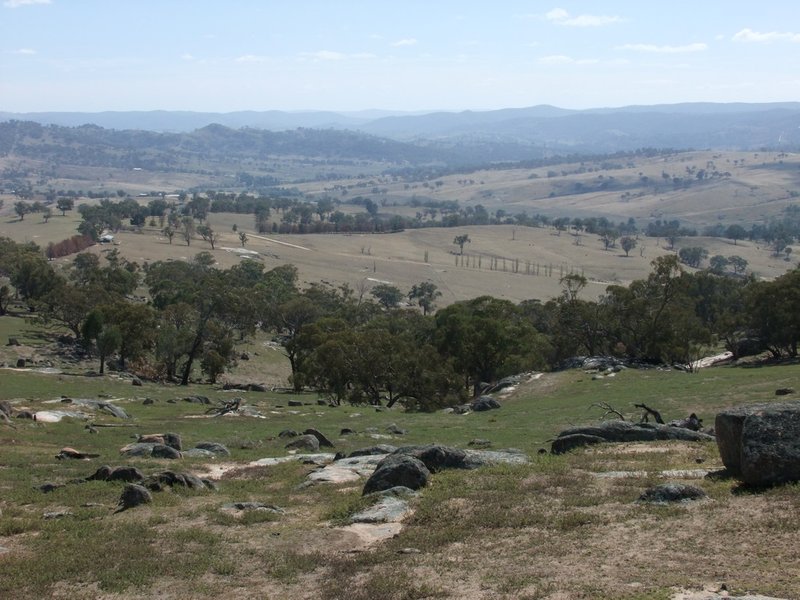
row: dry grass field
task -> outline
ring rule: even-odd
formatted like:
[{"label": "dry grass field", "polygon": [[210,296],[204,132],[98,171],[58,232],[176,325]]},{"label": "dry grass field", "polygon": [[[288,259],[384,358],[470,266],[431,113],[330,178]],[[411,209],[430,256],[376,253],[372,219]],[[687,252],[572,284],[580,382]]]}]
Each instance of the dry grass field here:
[{"label": "dry grass field", "polygon": [[[389,234],[315,235],[259,235],[254,232],[251,215],[211,214],[208,221],[215,230],[225,232],[215,251],[201,239],[193,240],[189,247],[176,236],[171,245],[158,229],[145,228],[142,233],[121,232],[115,236],[115,245],[124,257],[139,264],[161,260],[188,260],[200,251],[210,251],[219,265],[226,268],[243,259],[238,235],[232,231],[233,223],[249,235],[245,250],[269,268],[290,262],[298,267],[302,284],[324,281],[337,286],[345,283],[357,290],[367,290],[377,283],[388,282],[406,291],[420,281],[432,281],[442,292],[439,305],[487,294],[515,301],[552,298],[561,292],[560,278],[571,271],[583,274],[590,282],[584,293],[588,299],[601,295],[609,284],[625,284],[648,275],[652,259],[670,252],[664,239],[642,237],[627,258],[619,247],[606,250],[596,235],[557,232],[551,228],[534,228],[505,225],[455,228],[429,228]],[[7,205],[0,214],[0,235],[19,241],[32,241],[42,245],[74,235],[79,220],[76,212],[53,216],[47,224],[36,213],[19,222]],[[788,261],[772,256],[769,250],[749,241],[739,241],[735,246],[730,240],[697,237],[681,239],[675,246],[703,246],[710,254],[739,255],[748,261],[750,271],[767,278],[779,275],[796,265],[797,260]],[[464,257],[458,256],[454,236],[468,234],[472,242],[464,246]],[[109,249],[110,245],[98,245],[89,250],[100,253]],[[492,259],[497,259],[495,268],[491,268]]]},{"label": "dry grass field", "polygon": [[[406,202],[413,197],[434,199],[440,201],[457,200],[462,206],[482,204],[491,212],[501,208],[509,214],[521,213],[575,217],[604,216],[614,221],[624,221],[633,216],[642,228],[651,219],[678,219],[684,224],[700,228],[718,223],[754,223],[777,216],[784,207],[793,202],[791,191],[800,191],[800,155],[769,152],[758,153],[744,152],[699,151],[677,153],[666,156],[611,159],[554,165],[548,167],[480,170],[466,174],[447,175],[438,179],[442,185],[425,185],[421,181],[410,185],[383,177],[365,182],[361,180],[299,184],[298,189],[314,195],[331,193],[335,185],[345,185],[351,196],[360,194],[369,196],[373,185],[387,191],[376,199],[386,198],[388,204]],[[670,181],[664,181],[664,175],[691,180],[691,185],[675,189]],[[697,181],[697,173],[704,169],[709,176],[714,169],[725,176]],[[612,178],[617,189],[612,191],[592,190]],[[406,209],[405,214],[413,215],[416,209]],[[584,189],[576,193],[575,186],[579,183]]]}]

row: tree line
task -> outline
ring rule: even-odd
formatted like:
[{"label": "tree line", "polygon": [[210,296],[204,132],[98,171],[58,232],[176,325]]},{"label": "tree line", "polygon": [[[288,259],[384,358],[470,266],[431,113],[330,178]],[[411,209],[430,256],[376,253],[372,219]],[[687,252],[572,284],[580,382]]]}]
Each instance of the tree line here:
[{"label": "tree line", "polygon": [[[776,357],[796,356],[800,337],[800,270],[793,270],[770,282],[709,272],[685,273],[675,255],[656,258],[650,275],[627,286],[611,285],[598,301],[580,298],[588,280],[574,273],[563,276],[561,296],[544,302],[534,299],[517,304],[485,295],[436,310],[438,291],[432,282],[421,282],[406,293],[389,284],[336,287],[319,283],[300,289],[296,267],[287,264],[267,270],[263,264],[249,259],[228,269],[217,269],[209,252],[201,252],[189,261],[161,261],[142,266],[128,261],[113,248],[102,257],[83,252],[63,269],[54,266],[37,246],[0,238],[0,315],[7,314],[14,299],[22,303],[44,323],[65,328],[73,345],[97,359],[101,373],[108,363],[150,379],[186,384],[200,376],[213,383],[237,361],[236,345],[261,330],[272,333],[283,349],[291,366],[291,384],[295,390],[315,389],[335,403],[398,403],[409,409],[428,410],[456,403],[479,392],[483,384],[520,371],[557,368],[564,360],[577,355],[612,355],[651,364],[689,364],[710,348],[727,348],[737,356],[766,349]],[[148,290],[145,298],[135,296],[142,284]]]}]

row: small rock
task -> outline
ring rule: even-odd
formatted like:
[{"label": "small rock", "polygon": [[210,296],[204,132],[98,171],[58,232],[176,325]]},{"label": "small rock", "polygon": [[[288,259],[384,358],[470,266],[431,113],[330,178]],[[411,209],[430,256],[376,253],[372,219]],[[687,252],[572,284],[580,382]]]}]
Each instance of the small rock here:
[{"label": "small rock", "polygon": [[408,433],[408,430],[400,428],[400,427],[393,423],[386,427],[386,431],[391,434],[398,435],[404,435]]},{"label": "small rock", "polygon": [[144,479],[144,475],[137,468],[130,466],[120,466],[111,470],[106,479],[109,481],[121,481],[129,483],[141,481]]},{"label": "small rock", "polygon": [[488,411],[489,410],[502,408],[499,402],[493,398],[489,396],[481,396],[470,404],[471,409],[476,412]]},{"label": "small rock", "polygon": [[66,516],[71,516],[74,514],[67,510],[60,510],[62,511],[45,512],[43,515],[43,519],[48,520],[62,518]]},{"label": "small rock", "polygon": [[230,452],[226,446],[220,443],[214,442],[210,442],[204,441],[196,444],[195,448],[207,451],[220,456],[230,456]]},{"label": "small rock", "polygon": [[286,403],[291,407],[299,407],[303,405],[302,401],[294,400],[290,400]]},{"label": "small rock", "polygon": [[112,471],[111,467],[107,465],[103,465],[96,470],[95,473],[87,477],[86,476],[86,481],[95,481],[93,480],[102,481],[107,481]]},{"label": "small rock", "polygon": [[641,502],[663,503],[688,501],[702,499],[707,497],[706,493],[700,488],[694,485],[666,483],[649,488],[637,499]]},{"label": "small rock", "polygon": [[238,510],[243,511],[254,510],[267,511],[279,514],[284,514],[284,510],[274,505],[257,502],[235,502],[231,503],[223,504],[222,508]]},{"label": "small rock", "polygon": [[183,401],[207,405],[211,405],[211,401],[208,397],[200,395],[194,395],[188,396],[183,398]]},{"label": "small rock", "polygon": [[190,458],[213,459],[217,456],[212,452],[203,449],[197,448],[193,448],[186,450],[182,451],[183,458]]},{"label": "small rock", "polygon": [[303,435],[312,435],[317,438],[320,447],[334,447],[333,443],[329,440],[326,436],[316,429],[312,428],[307,428],[303,433]]},{"label": "small rock", "polygon": [[141,380],[137,377],[134,377],[131,381],[132,385],[134,386],[141,387],[143,384]]},{"label": "small rock", "polygon": [[145,398],[145,400],[141,403],[144,405],[150,405],[154,404],[154,400],[150,398]]},{"label": "small rock", "polygon": [[353,430],[349,428],[342,428],[340,431],[340,436],[349,435],[350,435],[357,433]]},{"label": "small rock", "polygon": [[7,345],[10,346],[20,346],[20,343],[17,337],[9,337],[9,339]]},{"label": "small rock", "polygon": [[287,449],[305,450],[315,452],[319,451],[320,443],[317,437],[309,434],[300,436],[288,443],[285,447]]},{"label": "small rock", "polygon": [[781,396],[793,394],[796,392],[793,388],[780,388],[775,391],[775,395],[777,396]]},{"label": "small rock", "polygon": [[182,451],[182,439],[180,435],[175,433],[165,433],[161,434],[152,434],[140,435],[137,440],[140,443],[161,444],[166,445],[179,451]]},{"label": "small rock", "polygon": [[296,437],[300,434],[296,431],[287,429],[288,430],[282,430],[278,435],[279,438],[291,438]]},{"label": "small rock", "polygon": [[403,548],[397,551],[398,554],[419,554],[422,552],[418,549],[416,548],[406,547],[408,548]]},{"label": "small rock", "polygon": [[476,438],[468,442],[468,446],[485,448],[491,446],[491,441],[484,439]]},{"label": "small rock", "polygon": [[181,458],[181,452],[171,447],[164,444],[154,444],[152,448],[151,455],[153,458],[176,459]]},{"label": "small rock", "polygon": [[59,484],[47,482],[37,488],[43,493],[48,493],[52,492],[57,489],[65,487],[65,484]]},{"label": "small rock", "polygon": [[350,458],[362,456],[368,456],[386,454],[390,454],[396,451],[398,447],[386,444],[379,444],[371,447],[354,450],[349,455]]},{"label": "small rock", "polygon": [[149,490],[142,486],[137,484],[127,484],[123,490],[118,503],[118,506],[115,512],[116,513],[148,503],[152,502],[152,496]]},{"label": "small rock", "polygon": [[66,447],[61,449],[59,453],[54,457],[59,460],[68,459],[82,460],[86,459],[95,458],[99,456],[99,454],[81,452],[69,447]]}]

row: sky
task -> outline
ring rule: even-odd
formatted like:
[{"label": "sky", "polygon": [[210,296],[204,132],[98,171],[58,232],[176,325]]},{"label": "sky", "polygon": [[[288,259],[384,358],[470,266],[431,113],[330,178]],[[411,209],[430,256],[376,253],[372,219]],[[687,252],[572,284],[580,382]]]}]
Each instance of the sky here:
[{"label": "sky", "polygon": [[487,110],[548,104],[573,109],[684,102],[761,102],[800,101],[800,6],[796,0],[547,1],[397,0],[0,0],[0,112],[170,110],[225,112],[244,110],[421,111]]}]

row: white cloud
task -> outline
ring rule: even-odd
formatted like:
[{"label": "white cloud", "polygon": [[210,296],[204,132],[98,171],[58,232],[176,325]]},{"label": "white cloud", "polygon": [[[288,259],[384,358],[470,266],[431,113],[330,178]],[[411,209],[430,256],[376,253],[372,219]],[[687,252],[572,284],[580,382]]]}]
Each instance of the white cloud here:
[{"label": "white cloud", "polygon": [[5,0],[3,5],[8,8],[18,8],[23,6],[36,5],[44,5],[51,4],[51,0]]},{"label": "white cloud", "polygon": [[708,45],[704,43],[694,43],[678,46],[664,45],[660,46],[652,44],[623,44],[615,49],[649,53],[676,54],[699,52],[704,51],[708,49]]},{"label": "white cloud", "polygon": [[596,27],[608,25],[625,21],[621,17],[617,16],[583,14],[574,16],[564,9],[560,8],[554,8],[544,15],[545,19],[560,25],[580,27]]},{"label": "white cloud", "polygon": [[735,42],[745,42],[768,43],[779,41],[787,41],[796,43],[800,43],[800,33],[784,32],[760,32],[754,31],[748,28],[745,28],[736,33],[732,38]]},{"label": "white cloud", "polygon": [[195,58],[192,54],[188,53],[183,53],[180,58],[183,60],[188,61],[193,61]]},{"label": "white cloud", "polygon": [[405,38],[407,39],[402,39],[398,41],[391,44],[394,47],[412,46],[417,44],[418,40],[415,38]]},{"label": "white cloud", "polygon": [[21,55],[33,55],[37,54],[36,50],[28,48],[21,48],[12,52],[14,53],[12,54]]}]

